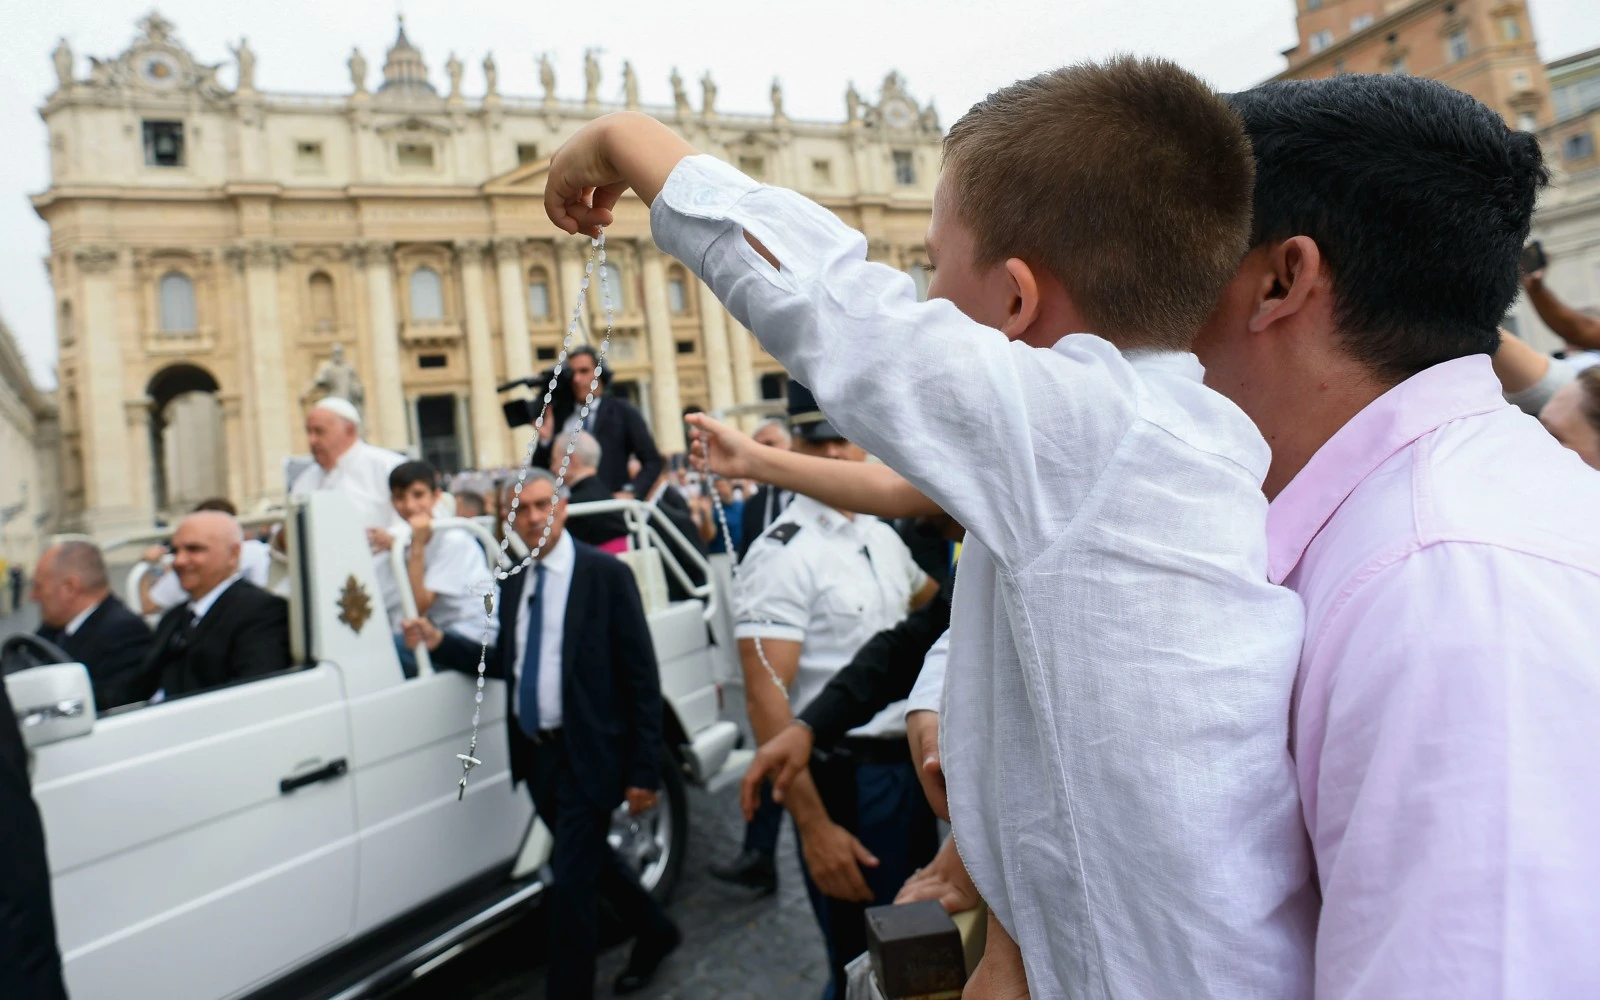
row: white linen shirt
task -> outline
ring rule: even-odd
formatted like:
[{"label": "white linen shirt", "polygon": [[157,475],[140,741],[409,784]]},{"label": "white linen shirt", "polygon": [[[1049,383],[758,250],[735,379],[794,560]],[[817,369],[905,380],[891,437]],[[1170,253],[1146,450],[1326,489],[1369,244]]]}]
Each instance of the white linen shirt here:
[{"label": "white linen shirt", "polygon": [[[868,516],[851,517],[802,494],[773,522],[749,550],[739,569],[734,598],[735,638],[787,640],[801,643],[797,676],[788,690],[792,711],[801,712],[872,636],[899,623],[908,613],[910,600],[929,580],[897,533],[880,519]],[[904,702],[888,706],[849,735],[873,737],[904,736]]]},{"label": "white linen shirt", "polygon": [[302,471],[291,486],[290,495],[299,496],[322,490],[337,490],[349,497],[355,505],[363,527],[390,528],[400,520],[393,506],[388,481],[390,472],[407,459],[398,453],[357,440],[337,461],[333,470],[325,470],[316,463]]},{"label": "white linen shirt", "polygon": [[[436,597],[424,616],[442,631],[451,632],[475,642],[482,641],[486,620],[482,595],[493,588],[493,579],[484,550],[475,537],[464,529],[434,528],[424,549],[424,584]],[[391,622],[399,622],[403,616],[396,585],[384,593]],[[410,524],[402,523],[393,530],[394,537],[403,539],[408,555],[412,541]],[[490,643],[494,642],[498,633],[498,616],[487,616]]]},{"label": "white linen shirt", "polygon": [[923,664],[905,704],[906,715],[918,711],[931,711],[942,714],[942,704],[949,651],[950,633],[948,627],[935,641],[925,656]]},{"label": "white linen shirt", "polygon": [[[900,472],[968,529],[954,596],[942,750],[957,843],[977,887],[1021,948],[1033,997],[1287,999],[1309,996],[1317,901],[1288,744],[1288,711],[1301,637],[1302,609],[1294,594],[1267,582],[1265,475],[1270,450],[1243,411],[1202,384],[1202,370],[1192,354],[1122,353],[1101,337],[1073,333],[1048,350],[1011,342],[940,299],[920,303],[909,276],[866,259],[866,240],[818,205],[792,192],[763,186],[706,155],[678,163],[651,211],[656,242],[693,269],[794,377],[810,387],[833,426]],[[748,231],[783,264],[775,270],[745,241]]]},{"label": "white linen shirt", "polygon": [[[545,568],[542,602],[542,625],[538,685],[539,729],[552,729],[563,725],[562,690],[562,650],[566,610],[575,564],[576,548],[569,533],[563,530],[555,545],[541,560]],[[523,572],[525,576],[515,626],[513,670],[515,674],[512,703],[514,712],[521,710],[520,690],[535,584],[535,569],[531,566]]]}]

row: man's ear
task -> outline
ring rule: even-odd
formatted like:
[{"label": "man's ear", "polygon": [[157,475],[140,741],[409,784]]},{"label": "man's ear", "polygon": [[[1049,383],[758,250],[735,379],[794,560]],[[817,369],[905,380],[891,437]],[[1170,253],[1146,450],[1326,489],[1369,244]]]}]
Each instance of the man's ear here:
[{"label": "man's ear", "polygon": [[1260,332],[1276,323],[1289,319],[1304,309],[1313,290],[1325,278],[1325,270],[1318,246],[1309,236],[1294,236],[1272,247],[1266,255],[1266,266],[1261,272],[1257,286],[1253,291],[1255,302],[1249,322],[1250,332]]},{"label": "man's ear", "polygon": [[1031,266],[1019,258],[1008,258],[1003,264],[1006,300],[1003,320],[1000,330],[1010,340],[1018,340],[1025,336],[1039,317],[1041,302],[1039,282]]}]

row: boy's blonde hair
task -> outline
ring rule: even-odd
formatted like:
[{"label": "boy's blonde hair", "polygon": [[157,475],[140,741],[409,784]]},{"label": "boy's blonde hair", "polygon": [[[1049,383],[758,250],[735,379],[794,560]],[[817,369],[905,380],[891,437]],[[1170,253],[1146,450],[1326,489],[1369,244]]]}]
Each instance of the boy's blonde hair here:
[{"label": "boy's blonde hair", "polygon": [[1079,64],[1020,81],[989,95],[953,125],[944,141],[944,183],[953,186],[955,212],[973,234],[979,266],[1017,257],[1056,276],[1094,332],[1125,348],[1147,347],[1186,350],[1248,248],[1254,168],[1251,148],[1238,115],[1196,76],[1166,60],[1122,57],[1103,64]]}]

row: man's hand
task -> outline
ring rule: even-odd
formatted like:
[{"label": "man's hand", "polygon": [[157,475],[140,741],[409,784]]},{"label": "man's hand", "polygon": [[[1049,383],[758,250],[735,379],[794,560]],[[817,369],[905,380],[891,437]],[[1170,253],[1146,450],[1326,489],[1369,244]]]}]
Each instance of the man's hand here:
[{"label": "man's hand", "polygon": [[843,901],[870,902],[874,897],[862,874],[860,866],[877,867],[879,862],[854,836],[837,824],[825,818],[817,821],[801,831],[801,844],[806,865],[812,879],[823,894]]},{"label": "man's hand", "polygon": [[1030,996],[1023,959],[1019,949],[991,911],[988,920],[984,956],[963,989],[962,1000],[1027,1000]]},{"label": "man's hand", "polygon": [[[763,479],[765,471],[760,460],[762,450],[769,447],[761,444],[745,433],[715,420],[703,413],[689,414],[684,420],[693,428],[690,457],[695,468],[703,473],[714,473],[723,477]],[[709,469],[705,459],[707,444],[710,452]]]},{"label": "man's hand", "polygon": [[807,768],[815,736],[807,726],[792,723],[759,748],[746,773],[741,788],[741,805],[747,822],[751,820],[759,805],[760,787],[764,780],[772,781],[774,801],[781,803],[785,792],[794,779]]},{"label": "man's hand", "polygon": [[163,545],[150,545],[141,553],[141,561],[152,565],[159,569],[169,551]]},{"label": "man's hand", "polygon": [[436,651],[443,638],[442,632],[427,618],[420,617],[404,620],[401,624],[401,630],[405,647],[414,650],[420,645],[425,645],[430,652]]},{"label": "man's hand", "polygon": [[926,899],[935,899],[951,914],[976,908],[983,901],[959,856],[953,838],[948,838],[928,866],[913,874],[895,897],[895,905]]},{"label": "man's hand", "polygon": [[942,819],[949,821],[949,810],[939,748],[939,713],[922,710],[909,713],[905,720],[912,759],[925,795],[936,815]]},{"label": "man's hand", "polygon": [[639,788],[627,788],[626,793],[626,800],[630,814],[635,816],[655,807],[658,801],[657,791]]},{"label": "man's hand", "polygon": [[1545,270],[1542,268],[1523,275],[1521,280],[1525,289],[1532,291],[1542,286]]},{"label": "man's hand", "polygon": [[431,536],[431,516],[425,512],[407,519],[412,531],[412,546],[413,552],[419,552],[426,546]]},{"label": "man's hand", "polygon": [[393,542],[393,537],[386,529],[377,527],[367,527],[366,532],[370,549],[375,554],[383,553],[391,549]]}]

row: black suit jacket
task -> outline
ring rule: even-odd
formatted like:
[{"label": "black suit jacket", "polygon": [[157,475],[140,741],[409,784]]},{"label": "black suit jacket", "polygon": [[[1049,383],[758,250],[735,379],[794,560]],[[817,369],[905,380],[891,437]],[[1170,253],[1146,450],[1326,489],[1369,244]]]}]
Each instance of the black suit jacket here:
[{"label": "black suit jacket", "polygon": [[[576,541],[576,557],[563,626],[561,681],[564,743],[579,786],[594,805],[610,810],[622,801],[626,788],[656,789],[659,783],[657,769],[662,740],[663,712],[658,669],[653,644],[633,574],[622,562],[583,543]],[[488,651],[486,675],[508,680],[514,676],[516,614],[532,571],[525,571],[503,582],[498,609],[500,630],[497,645]],[[510,760],[514,785],[532,776],[533,755],[540,751],[523,733],[515,712],[515,684],[505,684]],[[476,674],[479,649],[477,643],[447,632],[434,655],[436,664]]]},{"label": "black suit jacket", "polygon": [[31,795],[26,753],[4,682],[0,680],[0,997],[34,1000],[66,1000],[53,922],[50,875],[39,811]]},{"label": "black suit jacket", "polygon": [[770,484],[763,484],[746,500],[742,510],[740,542],[738,548],[738,558],[741,562],[751,546],[787,508],[794,496],[792,492],[780,489]]},{"label": "black suit jacket", "polygon": [[97,705],[107,707],[101,694],[142,663],[149,653],[153,634],[142,619],[111,593],[71,636],[48,626],[40,626],[36,634],[56,645],[87,667],[95,691]]},{"label": "black suit jacket", "polygon": [[224,685],[239,680],[285,670],[290,666],[287,601],[241,578],[224,591],[193,630],[186,644],[175,640],[180,630],[192,616],[187,602],[169,610],[159,621],[148,657],[121,682],[111,685],[112,704],[124,704],[146,700],[160,688],[168,699]]},{"label": "black suit jacket", "polygon": [[[571,532],[575,540],[597,546],[628,534],[627,522],[623,514],[619,512],[572,518],[567,523],[567,530]],[[570,485],[570,503],[580,503],[613,500],[613,492],[598,475],[590,475]]]},{"label": "black suit jacket", "polygon": [[[628,483],[627,465],[629,457],[637,457],[642,465],[639,474],[633,482],[635,497],[644,499],[661,474],[663,461],[643,416],[627,400],[620,397],[605,396],[594,416],[594,425],[591,432],[601,447],[602,452],[598,475],[612,493],[619,491]],[[534,463],[542,467],[550,467],[551,445],[541,443],[535,453]],[[566,416],[573,408],[567,407],[557,412],[556,428],[564,427]]]}]

